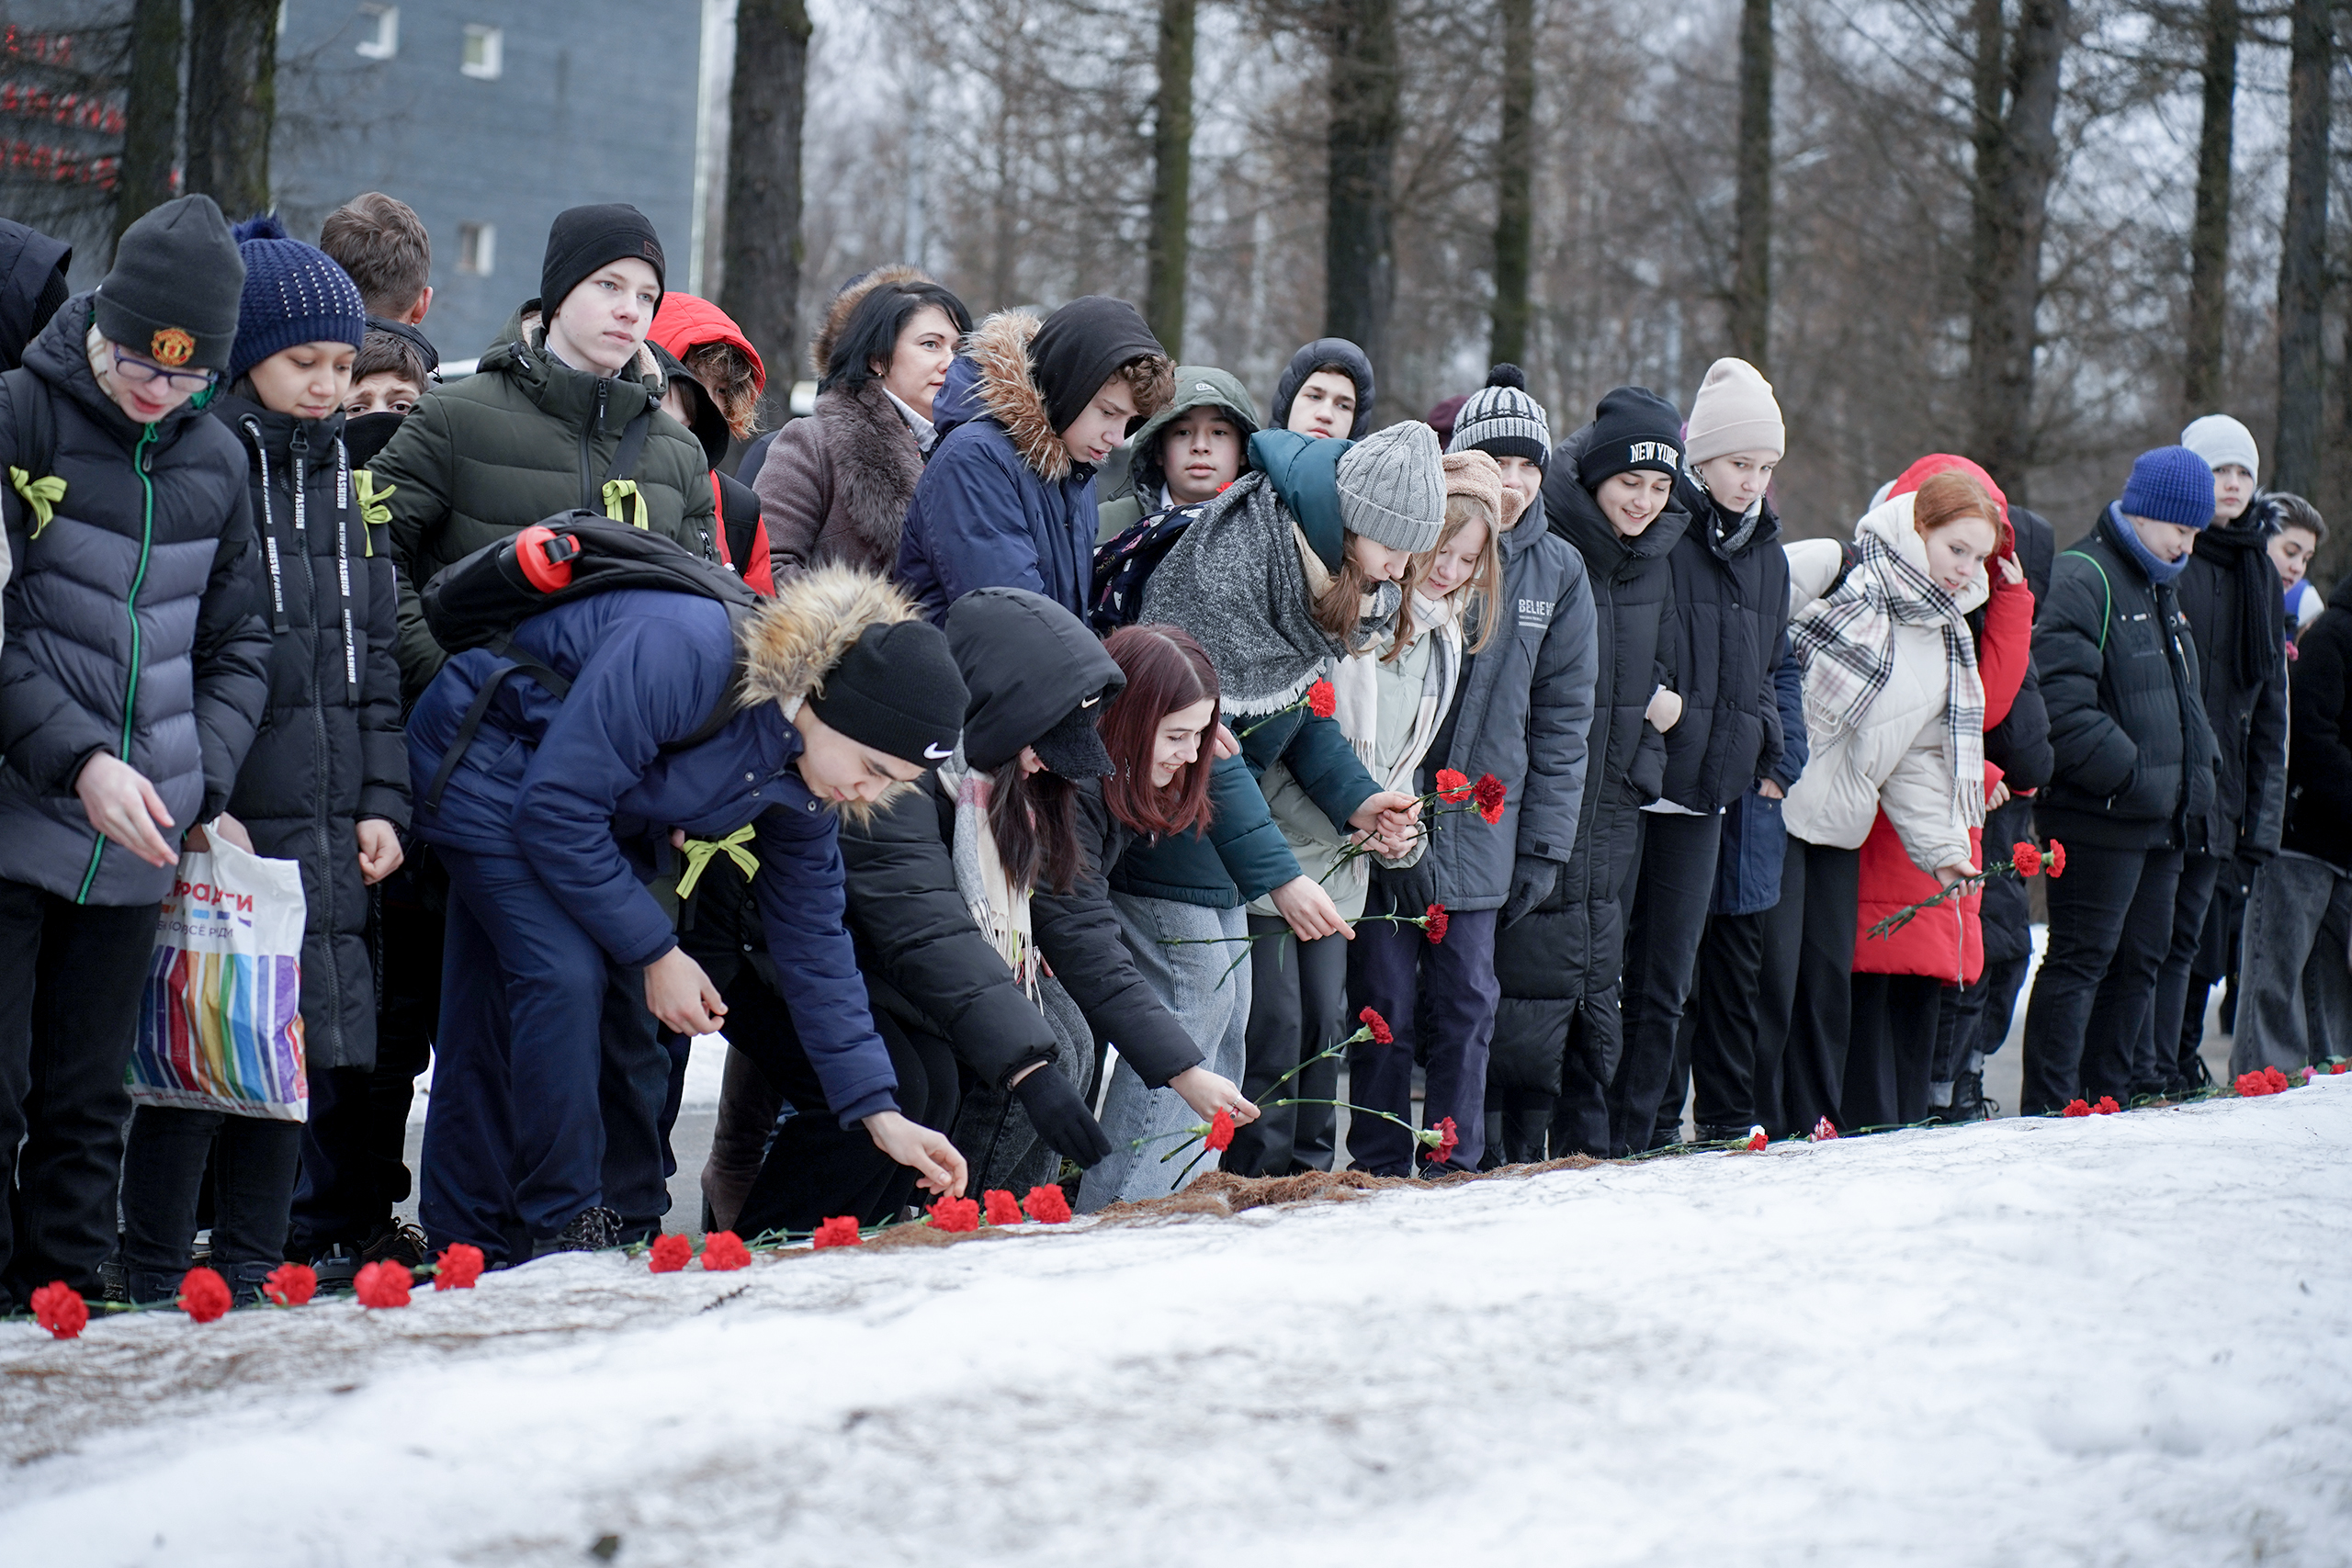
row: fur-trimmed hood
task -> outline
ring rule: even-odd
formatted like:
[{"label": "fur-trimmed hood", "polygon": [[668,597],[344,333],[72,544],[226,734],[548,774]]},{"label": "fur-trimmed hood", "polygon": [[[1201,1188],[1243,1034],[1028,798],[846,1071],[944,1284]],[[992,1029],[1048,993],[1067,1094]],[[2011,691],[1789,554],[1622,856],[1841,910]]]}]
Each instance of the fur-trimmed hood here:
[{"label": "fur-trimmed hood", "polygon": [[843,287],[828,305],[824,320],[811,340],[808,354],[809,367],[814,378],[821,382],[826,375],[833,347],[858,307],[876,288],[910,283],[935,284],[936,280],[917,267],[905,264],[894,264],[872,269]]},{"label": "fur-trimmed hood", "polygon": [[1057,483],[1071,473],[1074,464],[1052,423],[1046,395],[1031,373],[1030,346],[1043,323],[1033,312],[1014,310],[992,313],[975,329],[950,369],[934,405],[934,421],[943,437],[956,425],[985,415],[1004,428],[1023,463],[1046,483]]},{"label": "fur-trimmed hood", "polygon": [[745,654],[743,695],[746,705],[765,702],[783,704],[790,713],[808,695],[821,693],[824,675],[842,659],[867,627],[917,619],[917,608],[899,588],[884,578],[849,566],[831,563],[802,573],[779,587],[776,596],[757,607],[741,632]]}]

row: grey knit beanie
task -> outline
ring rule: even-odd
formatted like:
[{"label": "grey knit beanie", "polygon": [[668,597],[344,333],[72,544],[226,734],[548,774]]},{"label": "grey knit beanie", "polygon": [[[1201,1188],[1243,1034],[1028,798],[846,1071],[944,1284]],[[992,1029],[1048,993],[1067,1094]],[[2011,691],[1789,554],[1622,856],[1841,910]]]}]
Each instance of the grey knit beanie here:
[{"label": "grey knit beanie", "polygon": [[1444,507],[1442,457],[1434,430],[1424,423],[1404,422],[1383,429],[1357,443],[1338,460],[1336,478],[1341,517],[1346,529],[1383,545],[1418,554],[1435,548],[1442,528]]},{"label": "grey knit beanie", "polygon": [[1447,453],[1482,451],[1495,457],[1515,456],[1545,466],[1552,445],[1544,409],[1525,390],[1524,375],[1516,365],[1499,364],[1491,368],[1486,386],[1467,397],[1457,412]]}]

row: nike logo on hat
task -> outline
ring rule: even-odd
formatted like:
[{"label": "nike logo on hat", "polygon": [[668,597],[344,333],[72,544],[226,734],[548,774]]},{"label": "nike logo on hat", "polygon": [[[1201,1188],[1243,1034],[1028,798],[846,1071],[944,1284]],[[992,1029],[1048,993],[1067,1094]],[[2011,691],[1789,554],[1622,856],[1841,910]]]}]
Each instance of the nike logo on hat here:
[{"label": "nike logo on hat", "polygon": [[953,755],[953,748],[943,749],[934,743],[926,746],[924,755],[927,760],[939,761],[950,760]]}]

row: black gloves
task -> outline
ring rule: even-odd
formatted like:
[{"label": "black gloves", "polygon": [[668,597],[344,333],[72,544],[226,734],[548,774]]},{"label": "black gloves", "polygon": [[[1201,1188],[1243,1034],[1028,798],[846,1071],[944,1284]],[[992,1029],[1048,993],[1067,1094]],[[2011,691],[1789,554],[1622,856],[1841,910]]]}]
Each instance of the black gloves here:
[{"label": "black gloves", "polygon": [[1436,900],[1436,879],[1430,855],[1426,851],[1413,865],[1400,868],[1376,867],[1375,877],[1380,886],[1393,900],[1396,913],[1411,918],[1419,917],[1429,905]]},{"label": "black gloves", "polygon": [[1535,857],[1519,856],[1514,862],[1510,886],[1498,918],[1498,928],[1511,925],[1551,897],[1556,886],[1561,868],[1557,862]]},{"label": "black gloves", "polygon": [[1072,1085],[1050,1061],[1027,1074],[1012,1087],[1038,1133],[1053,1148],[1084,1169],[1098,1164],[1113,1152],[1110,1141]]}]

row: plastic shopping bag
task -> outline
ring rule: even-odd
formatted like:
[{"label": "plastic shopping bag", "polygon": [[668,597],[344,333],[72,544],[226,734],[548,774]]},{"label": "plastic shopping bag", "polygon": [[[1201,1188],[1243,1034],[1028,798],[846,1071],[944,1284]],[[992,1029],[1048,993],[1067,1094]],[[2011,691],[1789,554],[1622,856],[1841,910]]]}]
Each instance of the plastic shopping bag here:
[{"label": "plastic shopping bag", "polygon": [[164,903],[128,1078],[134,1102],[300,1122],[308,1116],[299,972],[306,910],[299,864],[250,854],[211,831],[209,849],[183,853],[172,894]]}]

